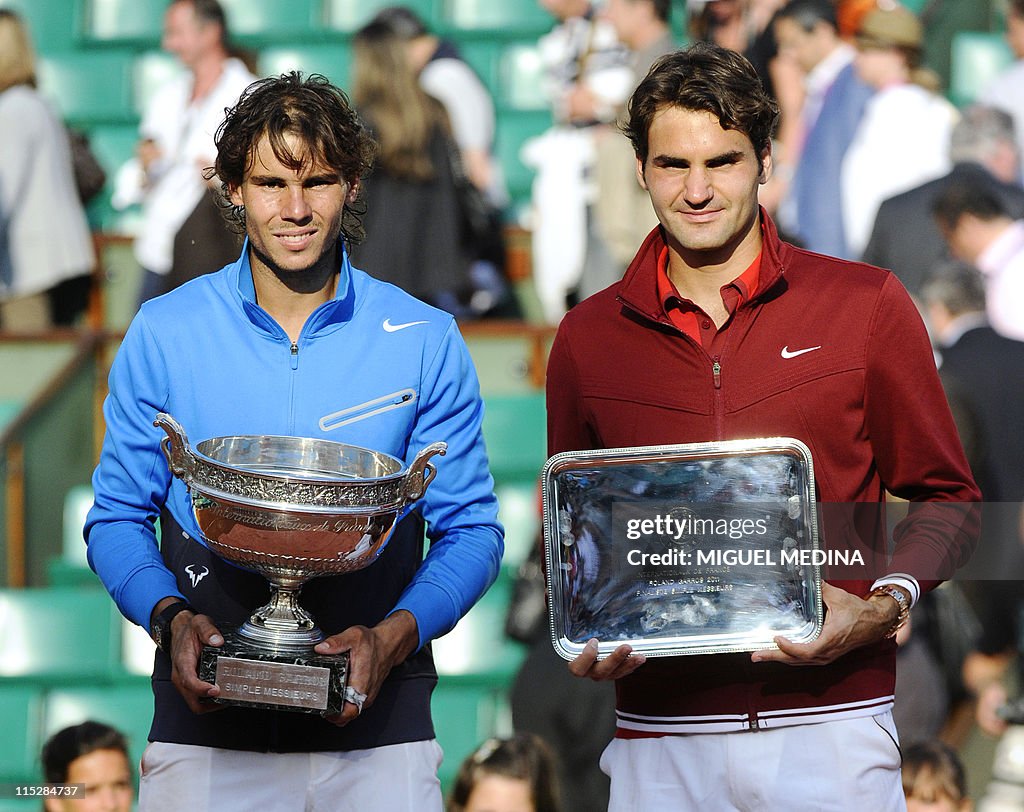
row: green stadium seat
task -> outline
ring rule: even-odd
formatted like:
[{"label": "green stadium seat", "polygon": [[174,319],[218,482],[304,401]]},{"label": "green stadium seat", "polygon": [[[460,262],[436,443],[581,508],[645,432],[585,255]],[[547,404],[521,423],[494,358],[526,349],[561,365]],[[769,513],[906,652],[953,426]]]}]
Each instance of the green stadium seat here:
[{"label": "green stadium seat", "polygon": [[79,30],[76,17],[78,10],[67,0],[0,0],[0,8],[5,8],[17,12],[27,23],[30,35],[37,51],[42,54],[51,54],[72,50],[75,46],[75,34]]},{"label": "green stadium seat", "polygon": [[959,31],[952,37],[951,58],[950,98],[956,104],[961,106],[972,103],[981,92],[996,75],[1013,62],[1014,56],[1003,35],[998,33],[971,31]]},{"label": "green stadium seat", "polygon": [[512,481],[536,481],[546,460],[546,410],[544,393],[536,390],[530,393],[503,395],[486,395],[484,402],[483,432],[487,448],[492,474],[497,482]]},{"label": "green stadium seat", "polygon": [[[431,708],[437,740],[444,753],[443,762],[438,772],[443,791],[447,794],[463,760],[474,752],[483,741],[492,736],[507,734],[509,729],[502,729],[503,703],[501,695],[488,686],[451,685],[442,677],[432,696]],[[503,716],[509,716],[506,709]]]},{"label": "green stadium seat", "polygon": [[483,596],[449,633],[432,642],[435,665],[443,683],[447,680],[459,683],[491,685],[503,689],[510,684],[525,655],[525,647],[505,637],[503,631],[508,607],[512,591],[513,579],[503,570],[497,580]]},{"label": "green stadium seat", "polygon": [[24,403],[20,400],[14,399],[5,399],[0,401],[0,434],[9,422],[15,419],[24,407]]},{"label": "green stadium seat", "polygon": [[277,75],[299,69],[303,74],[320,73],[342,88],[348,88],[351,58],[348,47],[338,44],[314,44],[266,48],[261,51],[259,62],[260,72],[267,76]]},{"label": "green stadium seat", "polygon": [[121,674],[121,617],[111,599],[102,588],[44,587],[46,588],[0,589],[0,678],[17,679],[23,682],[55,683],[60,681],[110,679]]},{"label": "green stadium seat", "polygon": [[41,745],[42,705],[42,690],[37,686],[25,684],[0,684],[0,730],[4,731],[0,737],[0,784],[27,782],[37,775],[39,749]]},{"label": "green stadium seat", "polygon": [[37,812],[41,809],[39,798],[27,798],[14,798],[0,799],[0,812]]},{"label": "green stadium seat", "polygon": [[164,16],[168,3],[164,0],[85,0],[82,4],[84,8],[83,22],[84,40],[88,43],[159,43],[162,33]]},{"label": "green stadium seat", "polygon": [[[324,25],[327,29],[345,32],[354,32],[368,22],[379,10],[399,4],[393,0],[324,0]],[[433,17],[433,0],[406,0],[402,5],[417,13],[430,28]]]},{"label": "green stadium seat", "polygon": [[40,59],[39,68],[40,87],[43,93],[54,102],[63,118],[70,123],[84,126],[104,122],[123,122],[132,120],[130,81],[131,55],[115,50],[90,50],[50,55]]},{"label": "green stadium seat", "polygon": [[510,36],[538,35],[551,29],[555,23],[554,18],[535,0],[453,0],[442,0],[442,17],[445,23],[455,29],[470,30],[487,30],[498,34]]},{"label": "green stadium seat", "polygon": [[91,225],[96,230],[118,233],[127,229],[126,223],[133,217],[137,217],[137,208],[127,212],[114,210],[110,202],[115,177],[118,170],[127,160],[133,157],[138,139],[138,127],[133,123],[105,124],[90,126],[87,132],[92,150],[107,173],[107,182],[103,191],[88,205],[87,212]]},{"label": "green stadium seat", "polygon": [[148,679],[140,678],[105,686],[67,687],[54,688],[45,695],[43,710],[43,739],[66,727],[90,720],[101,722],[115,727],[127,736],[132,763],[137,765],[146,746],[153,715],[153,701],[152,690]]},{"label": "green stadium seat", "polygon": [[176,57],[164,51],[154,50],[135,56],[131,69],[132,97],[133,112],[140,117],[144,114],[146,106],[161,86],[185,72],[185,69]]},{"label": "green stadium seat", "polygon": [[514,43],[506,46],[500,58],[500,100],[503,106],[515,110],[550,110],[550,102],[543,89],[543,67],[539,51],[535,43]]},{"label": "green stadium seat", "polygon": [[319,0],[221,0],[227,17],[229,29],[232,35],[263,42],[281,41],[310,34],[318,20]]},{"label": "green stadium seat", "polygon": [[458,41],[457,46],[459,54],[473,69],[491,93],[492,97],[497,98],[497,91],[499,83],[499,66],[501,51],[501,44],[488,37],[463,37]]},{"label": "green stadium seat", "polygon": [[547,110],[527,111],[503,110],[499,110],[496,143],[496,153],[504,170],[510,194],[514,200],[529,200],[534,172],[523,164],[520,155],[520,150],[524,142],[530,138],[540,134],[550,127],[552,123],[551,113]]},{"label": "green stadium seat", "polygon": [[93,493],[90,485],[78,485],[71,488],[65,496],[63,510],[63,530],[61,555],[50,561],[47,568],[48,582],[50,586],[99,586],[100,582],[88,565],[83,532],[86,516],[92,504]]},{"label": "green stadium seat", "polygon": [[499,518],[505,530],[505,549],[502,565],[508,572],[515,573],[536,543],[541,523],[538,483],[536,479],[497,483],[495,489],[499,505]]}]

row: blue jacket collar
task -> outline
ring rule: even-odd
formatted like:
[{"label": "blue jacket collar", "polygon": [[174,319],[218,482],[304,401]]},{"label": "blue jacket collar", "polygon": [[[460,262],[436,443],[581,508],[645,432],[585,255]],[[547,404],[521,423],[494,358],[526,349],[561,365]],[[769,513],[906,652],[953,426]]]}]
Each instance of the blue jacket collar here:
[{"label": "blue jacket collar", "polygon": [[[350,259],[347,251],[342,243],[342,256],[334,298],[320,306],[310,315],[302,332],[307,335],[350,321],[355,309],[355,287]],[[246,236],[239,259],[230,268],[233,287],[249,320],[258,326],[276,333],[282,329],[257,302],[249,255],[250,240]]]}]

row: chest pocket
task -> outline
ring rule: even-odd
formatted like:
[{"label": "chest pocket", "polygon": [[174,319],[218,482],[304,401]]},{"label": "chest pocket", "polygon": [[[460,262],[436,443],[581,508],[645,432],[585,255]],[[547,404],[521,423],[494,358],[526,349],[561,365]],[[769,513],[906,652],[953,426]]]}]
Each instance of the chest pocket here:
[{"label": "chest pocket", "polygon": [[415,389],[405,388],[326,415],[320,418],[319,426],[322,431],[327,432],[334,430],[398,409],[412,407],[417,402],[417,393]]}]

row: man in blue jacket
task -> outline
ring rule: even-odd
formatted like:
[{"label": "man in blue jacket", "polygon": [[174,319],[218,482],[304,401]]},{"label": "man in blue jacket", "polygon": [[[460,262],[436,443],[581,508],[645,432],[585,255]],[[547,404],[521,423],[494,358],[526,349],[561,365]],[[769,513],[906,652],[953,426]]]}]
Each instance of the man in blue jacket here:
[{"label": "man in blue jacket", "polygon": [[[430,716],[430,695],[437,678],[427,643],[450,629],[496,578],[502,551],[502,534],[481,432],[482,405],[475,371],[453,318],[350,266],[347,245],[360,236],[359,185],[372,160],[374,144],[341,92],[322,78],[290,74],[252,84],[218,132],[216,171],[247,238],[237,262],[145,304],[135,318],[112,367],[104,413],[108,430],[94,479],[95,501],[86,525],[89,560],[125,616],[153,631],[158,646],[153,677],[155,716],[141,772],[140,808],[198,810],[228,808],[441,810],[436,768],[441,760]],[[330,636],[315,649],[322,654],[350,652],[349,686],[367,698],[361,706],[348,701],[336,718],[208,704],[220,690],[196,676],[201,646],[224,644],[220,630],[243,621],[266,597],[266,580],[221,561],[201,541],[186,486],[168,472],[153,419],[159,411],[173,415],[193,438],[241,434],[307,436],[367,447],[411,461],[422,448],[440,439],[449,445],[432,484],[414,512],[397,526],[380,559],[360,572],[314,580],[303,590],[303,602]],[[423,556],[423,523],[431,546]]]}]

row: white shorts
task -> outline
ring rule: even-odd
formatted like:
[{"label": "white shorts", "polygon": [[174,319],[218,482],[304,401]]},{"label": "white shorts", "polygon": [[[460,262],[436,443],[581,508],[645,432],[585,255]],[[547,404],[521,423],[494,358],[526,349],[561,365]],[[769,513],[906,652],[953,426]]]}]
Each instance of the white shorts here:
[{"label": "white shorts", "polygon": [[891,711],[880,715],[820,723],[743,732],[689,734],[642,739],[614,739],[601,756],[601,769],[612,778],[609,812],[659,812],[666,810],[713,812],[859,812],[906,812],[901,780],[898,741]]},{"label": "white shorts", "polygon": [[443,804],[437,772],[443,754],[435,739],[348,752],[282,753],[258,753],[158,742],[149,743],[141,759],[139,812],[253,812],[368,812],[375,809],[399,812],[441,812]]}]

